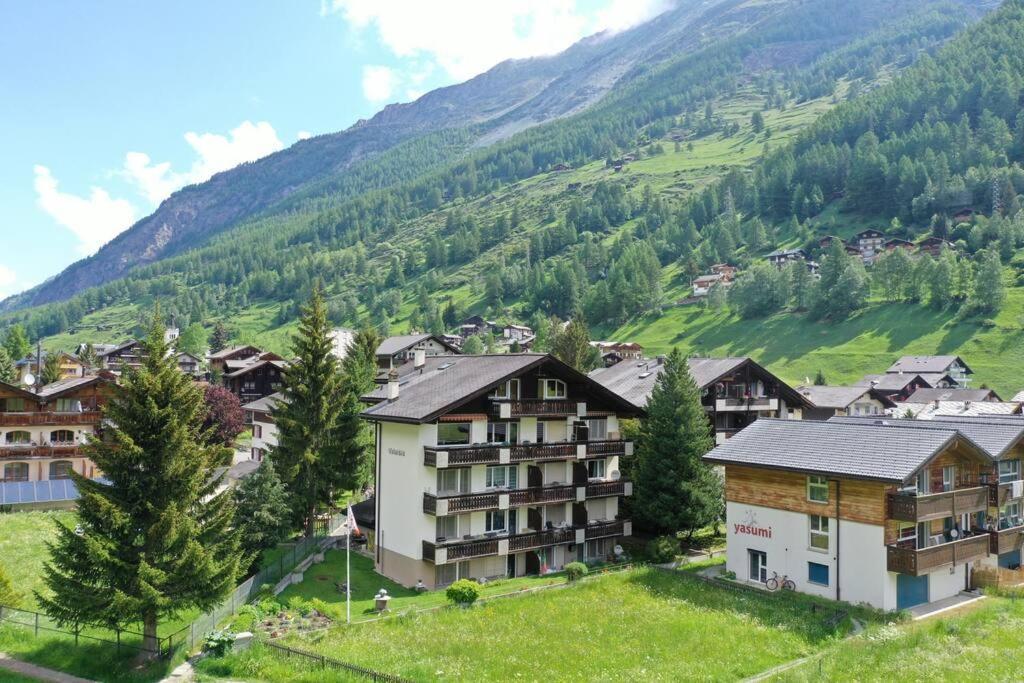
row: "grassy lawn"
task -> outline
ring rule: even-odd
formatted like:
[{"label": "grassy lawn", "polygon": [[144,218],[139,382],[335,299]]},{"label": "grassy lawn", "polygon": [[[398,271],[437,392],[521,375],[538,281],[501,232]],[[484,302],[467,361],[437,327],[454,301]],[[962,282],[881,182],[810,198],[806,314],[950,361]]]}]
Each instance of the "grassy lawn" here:
[{"label": "grassy lawn", "polygon": [[48,511],[46,512],[21,512],[0,515],[0,562],[10,576],[14,587],[21,595],[20,606],[26,609],[35,609],[36,602],[32,592],[36,590],[44,590],[42,579],[42,570],[44,562],[50,557],[45,543],[54,539],[56,535],[55,523],[59,522],[70,526],[75,524],[76,516],[73,511]]},{"label": "grassy lawn", "polygon": [[[419,680],[447,679],[469,681],[500,680],[735,680],[821,649],[839,638],[845,627],[834,630],[825,622],[832,610],[811,610],[811,604],[824,604],[804,596],[776,596],[711,585],[683,572],[670,573],[642,568],[590,578],[577,585],[479,605],[467,610],[452,608],[351,626],[338,625],[323,633],[286,639],[286,643],[376,670]],[[345,675],[297,667],[292,659],[286,667],[258,646],[252,652],[201,664],[204,675],[263,680],[346,680]]]},{"label": "grassy lawn", "polygon": [[906,683],[932,681],[1020,681],[1022,677],[1019,661],[1024,655],[1024,639],[1020,636],[1024,623],[1024,602],[1003,598],[991,598],[961,615],[900,626],[880,626],[869,629],[864,636],[840,643],[828,650],[820,660],[786,672],[775,680],[788,681],[899,681]]},{"label": "grassy lawn", "polygon": [[[352,616],[354,621],[370,619],[376,616],[374,597],[382,587],[393,597],[388,606],[394,612],[431,608],[447,604],[447,599],[443,590],[423,592],[418,592],[395,583],[375,572],[372,559],[354,552],[351,557],[352,603]],[[306,572],[303,582],[290,586],[278,597],[283,604],[296,597],[306,600],[318,599],[338,609],[336,613],[344,617],[345,605],[345,594],[338,589],[335,584],[344,582],[346,574],[345,551],[332,550],[326,553],[324,562],[313,566]],[[491,582],[481,588],[481,597],[488,597],[527,589],[565,583],[564,575],[556,574],[542,577],[525,577]]]}]

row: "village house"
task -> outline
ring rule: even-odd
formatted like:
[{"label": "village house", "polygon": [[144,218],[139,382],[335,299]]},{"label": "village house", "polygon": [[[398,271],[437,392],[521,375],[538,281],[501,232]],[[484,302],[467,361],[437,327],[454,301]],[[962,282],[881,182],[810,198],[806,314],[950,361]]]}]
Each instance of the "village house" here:
[{"label": "village house", "polygon": [[141,341],[132,339],[117,345],[112,348],[98,354],[102,368],[118,374],[128,369],[138,369],[144,363],[145,353]]},{"label": "village house", "polygon": [[643,346],[634,342],[600,341],[593,341],[589,344],[598,350],[606,368],[624,360],[643,360]]},{"label": "village house", "polygon": [[[812,407],[811,403],[798,392],[748,357],[704,358],[692,357],[687,360],[690,372],[701,392],[701,401],[715,434],[716,443],[721,443],[760,417],[771,417],[801,419],[803,409]],[[624,361],[613,366],[593,370],[589,376],[597,382],[624,398],[638,408],[645,408],[659,375],[664,368],[664,357],[635,361]]]},{"label": "village house", "polygon": [[251,459],[255,461],[262,461],[267,454],[278,445],[276,425],[271,414],[276,404],[282,400],[282,393],[274,393],[243,405],[243,408],[246,412],[246,421],[252,423]]},{"label": "village house", "polygon": [[198,376],[202,370],[202,361],[198,357],[186,352],[178,352],[175,356],[177,367],[182,373],[194,376]]},{"label": "village house", "polygon": [[851,246],[855,246],[865,264],[872,264],[878,255],[884,251],[885,237],[883,233],[875,229],[867,229],[856,234],[851,242]]},{"label": "village house", "polygon": [[812,275],[817,276],[820,270],[818,262],[809,260],[807,253],[802,249],[780,249],[770,253],[765,257],[768,262],[780,269],[784,267],[789,263],[795,261],[803,261]]},{"label": "village house", "polygon": [[458,334],[464,339],[474,335],[483,334],[490,332],[494,332],[497,325],[495,322],[486,320],[481,315],[474,315],[466,318],[459,323],[458,328]]},{"label": "village house", "polygon": [[[19,382],[25,385],[27,376],[31,374],[37,378],[41,377],[40,361],[44,367],[50,353],[42,351],[39,358],[34,354],[19,360],[15,364]],[[68,379],[84,377],[86,373],[86,367],[77,357],[65,352],[58,352],[61,372],[61,379]]]},{"label": "village house", "polygon": [[[1021,531],[1018,502],[1004,502],[1020,491],[1019,436],[1012,465],[998,464],[992,453],[958,424],[845,417],[822,422],[761,419],[705,456],[705,461],[725,468],[727,568],[743,581],[762,585],[775,575],[791,579],[799,591],[853,603],[865,603],[884,610],[905,609],[951,597],[970,587],[973,568],[1002,561],[1003,543],[1019,552]],[[988,557],[993,546],[1001,552],[997,559]]]},{"label": "village house", "polygon": [[222,375],[226,374],[242,367],[263,353],[261,349],[252,345],[241,345],[226,348],[209,354],[207,359],[211,372]]},{"label": "village house", "polygon": [[283,375],[287,368],[288,363],[273,353],[264,353],[250,359],[237,369],[231,370],[232,361],[227,361],[228,373],[223,375],[224,386],[237,396],[243,405],[277,392],[281,387],[283,380]]},{"label": "village house", "polygon": [[911,242],[907,240],[898,238],[892,238],[887,240],[884,246],[886,253],[891,253],[897,250],[903,250],[907,252],[911,252],[915,249],[915,245]]},{"label": "village house", "polygon": [[970,377],[974,373],[959,356],[949,355],[920,355],[918,356],[902,356],[886,370],[887,374],[897,374],[916,373],[929,381],[932,387],[940,388],[944,386],[940,382],[946,377],[954,382],[945,386],[965,388],[969,385]]},{"label": "village house", "polygon": [[917,245],[919,253],[923,253],[938,259],[944,249],[951,249],[955,248],[953,244],[947,240],[942,238],[931,236],[920,241]]},{"label": "village house", "polygon": [[[919,374],[912,373],[904,374],[890,374],[873,374],[865,375],[862,379],[855,383],[856,386],[874,389],[880,394],[892,401],[901,402],[905,400],[916,391],[921,388],[930,388],[934,385]],[[946,375],[946,381],[952,384],[953,380]]]},{"label": "village house", "polygon": [[378,368],[386,370],[404,365],[414,359],[418,351],[422,351],[426,357],[460,354],[460,349],[444,341],[438,336],[430,334],[413,334],[388,337],[381,342],[376,350],[376,356]]},{"label": "village house", "polygon": [[619,515],[619,497],[632,495],[632,484],[621,476],[620,458],[632,455],[632,443],[621,440],[620,419],[640,416],[644,412],[549,354],[500,354],[469,356],[415,356],[414,369],[400,378],[397,368],[390,371],[389,381],[364,398],[370,405],[361,416],[376,426],[375,565],[377,571],[404,585],[444,586],[460,578],[478,579],[555,572],[571,561],[607,560],[615,555],[618,539],[631,534],[631,522]]},{"label": "village house", "polygon": [[871,387],[807,385],[795,388],[812,405],[802,410],[802,418],[809,420],[825,420],[838,415],[885,415],[888,409],[894,408],[897,404],[883,394]]},{"label": "village house", "polygon": [[977,402],[1001,402],[1001,399],[995,391],[990,389],[938,388],[921,388],[905,400],[909,403],[926,403],[938,401],[956,401],[972,403]]},{"label": "village house", "polygon": [[81,450],[88,437],[96,433],[101,423],[101,407],[108,399],[113,389],[113,382],[106,377],[90,376],[62,380],[31,390],[0,382],[0,469],[4,482],[29,482],[66,479],[72,470],[89,479],[100,475],[97,469]]},{"label": "village house", "polygon": [[504,341],[509,344],[514,341],[519,343],[521,346],[531,344],[536,336],[533,329],[528,326],[513,324],[507,324],[502,327],[501,334]]},{"label": "village house", "polygon": [[347,328],[335,328],[329,334],[332,344],[332,354],[340,360],[344,360],[348,353],[349,349],[353,343],[355,338],[355,331]]},{"label": "village house", "polygon": [[909,400],[899,404],[897,409],[890,412],[896,417],[912,417],[918,420],[930,420],[942,418],[961,417],[977,417],[990,416],[994,417],[1011,416],[1019,416],[1021,412],[1021,404],[1017,402],[987,401],[938,400],[922,403],[918,403]]}]

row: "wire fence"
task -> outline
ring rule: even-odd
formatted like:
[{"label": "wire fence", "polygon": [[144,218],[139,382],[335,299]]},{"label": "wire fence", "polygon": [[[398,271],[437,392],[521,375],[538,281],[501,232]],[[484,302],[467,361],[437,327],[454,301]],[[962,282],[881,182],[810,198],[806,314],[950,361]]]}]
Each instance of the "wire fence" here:
[{"label": "wire fence", "polygon": [[115,647],[119,654],[124,650],[140,653],[145,652],[169,658],[177,648],[186,644],[191,651],[210,632],[215,630],[220,622],[236,613],[239,608],[252,600],[267,586],[274,586],[311,555],[323,549],[332,539],[329,534],[345,520],[345,514],[336,511],[331,515],[317,520],[314,536],[302,538],[283,551],[277,559],[238,585],[226,599],[212,609],[200,615],[190,623],[168,635],[157,637],[154,645],[146,640],[141,632],[92,624],[81,624],[73,626],[61,626],[57,621],[42,613],[0,605],[0,623],[13,625],[29,630],[37,637],[43,634],[56,634],[73,639],[76,646],[83,641],[105,643]]},{"label": "wire fence", "polygon": [[277,655],[287,658],[295,657],[322,667],[328,667],[343,670],[369,678],[374,681],[380,681],[388,683],[406,683],[410,680],[395,675],[382,673],[335,659],[331,657],[286,646],[267,640],[260,640],[261,644],[267,647],[269,651]]}]

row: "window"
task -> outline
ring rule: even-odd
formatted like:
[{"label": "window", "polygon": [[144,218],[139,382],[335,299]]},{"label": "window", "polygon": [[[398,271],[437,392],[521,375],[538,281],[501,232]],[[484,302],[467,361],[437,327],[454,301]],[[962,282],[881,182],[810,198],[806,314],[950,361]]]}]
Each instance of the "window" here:
[{"label": "window", "polygon": [[767,581],[767,557],[765,552],[756,550],[748,549],[749,575],[750,580],[763,583]]},{"label": "window", "polygon": [[946,466],[942,468],[942,492],[954,491],[955,471],[955,466]]},{"label": "window", "polygon": [[605,440],[608,438],[607,423],[606,419],[601,418],[599,419],[588,419],[585,421],[588,427],[589,437],[590,441]]},{"label": "window", "polygon": [[590,560],[600,560],[609,559],[614,556],[614,549],[616,542],[616,538],[604,538],[588,541],[586,541],[585,548],[585,559]]},{"label": "window", "polygon": [[809,545],[811,549],[826,551],[829,549],[829,518],[821,515],[809,515]]},{"label": "window", "polygon": [[812,584],[823,586],[829,586],[829,565],[812,562],[808,562],[808,582]]},{"label": "window", "polygon": [[543,399],[562,399],[566,397],[566,385],[562,380],[554,379],[540,379],[541,389],[541,394]]},{"label": "window", "polygon": [[253,436],[256,438],[262,438],[262,427],[258,424],[253,424]]},{"label": "window", "polygon": [[544,422],[538,421],[536,431],[536,443],[544,443],[546,440],[546,423]]},{"label": "window", "polygon": [[9,482],[28,481],[29,475],[29,465],[26,463],[9,463],[4,465],[4,481]]},{"label": "window", "polygon": [[487,441],[491,443],[518,443],[519,437],[519,424],[516,422],[494,422],[488,424],[488,432]]},{"label": "window", "polygon": [[999,529],[1007,529],[1022,525],[1021,512],[1021,505],[1019,501],[1014,501],[1000,508],[999,515]]},{"label": "window", "polygon": [[72,471],[72,463],[69,461],[55,461],[50,463],[49,468],[49,479],[54,480],[71,478],[69,473]]},{"label": "window", "polygon": [[469,468],[457,468],[453,469],[441,469],[437,471],[437,491],[439,494],[452,493],[464,493],[469,491],[470,472]]},{"label": "window", "polygon": [[827,503],[829,499],[829,489],[827,477],[811,475],[807,479],[807,496],[808,500],[814,502]]},{"label": "window", "polygon": [[68,398],[58,398],[56,401],[56,412],[67,413],[78,412],[82,412],[81,400]]},{"label": "window", "polygon": [[1020,460],[1007,460],[998,462],[999,483],[1007,483],[1021,479],[1020,474]]},{"label": "window", "polygon": [[438,541],[458,538],[458,516],[451,515],[449,516],[439,516],[436,520],[436,537]]},{"label": "window", "polygon": [[488,532],[507,531],[507,511],[500,510],[496,511],[493,510],[486,513],[486,520],[485,531]]},{"label": "window", "polygon": [[7,412],[25,412],[25,398],[8,398],[3,400],[3,410]]},{"label": "window", "polygon": [[13,431],[7,433],[5,440],[7,444],[27,444],[31,443],[31,434],[27,431]]},{"label": "window", "polygon": [[75,435],[73,431],[69,430],[56,430],[50,433],[50,443],[73,443],[75,440]]},{"label": "window", "polygon": [[448,422],[443,422],[438,424],[438,432],[437,445],[447,445],[470,444],[470,439],[471,423],[467,422],[460,422],[456,423]]},{"label": "window", "polygon": [[458,568],[458,564],[443,564],[436,566],[436,571],[435,580],[437,586],[444,586],[453,583],[457,580]]},{"label": "window", "polygon": [[486,479],[485,484],[487,488],[515,488],[517,485],[517,466],[489,466],[486,470]]},{"label": "window", "polygon": [[511,379],[495,388],[490,395],[491,398],[500,399],[518,399],[520,396],[520,379]]},{"label": "window", "polygon": [[588,460],[587,465],[588,479],[603,479],[606,475],[606,459],[598,459],[596,460]]}]

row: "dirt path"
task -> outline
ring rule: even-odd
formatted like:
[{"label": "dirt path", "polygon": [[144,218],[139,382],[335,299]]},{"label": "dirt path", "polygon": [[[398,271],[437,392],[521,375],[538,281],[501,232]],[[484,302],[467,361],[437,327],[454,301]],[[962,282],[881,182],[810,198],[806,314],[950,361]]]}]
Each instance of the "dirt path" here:
[{"label": "dirt path", "polygon": [[94,683],[93,681],[64,673],[12,658],[7,654],[0,652],[0,670],[5,670],[36,679],[53,683]]}]

